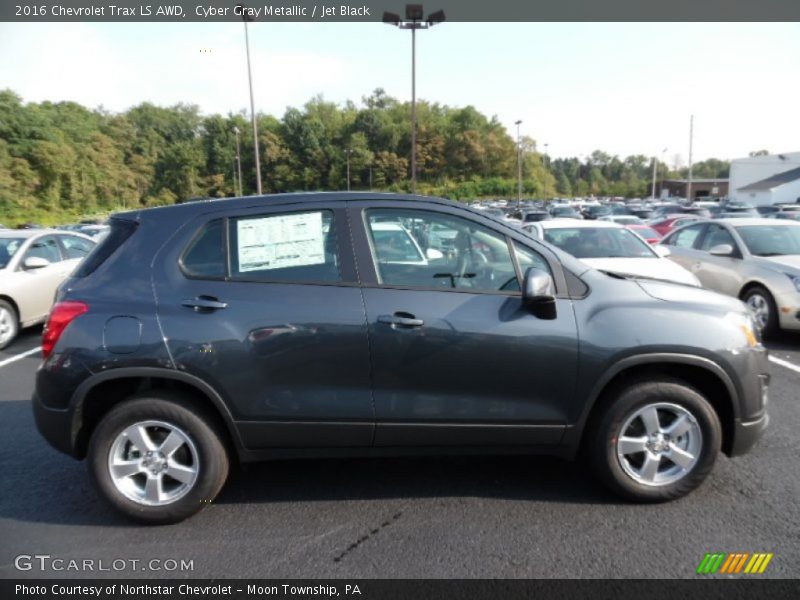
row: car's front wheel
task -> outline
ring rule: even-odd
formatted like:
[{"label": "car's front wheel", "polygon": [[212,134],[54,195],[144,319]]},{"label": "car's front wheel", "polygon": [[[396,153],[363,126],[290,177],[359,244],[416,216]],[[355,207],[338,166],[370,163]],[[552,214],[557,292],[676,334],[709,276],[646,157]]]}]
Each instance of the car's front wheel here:
[{"label": "car's front wheel", "polygon": [[721,445],[721,426],[717,414],[702,394],[684,382],[667,378],[653,381],[639,381],[618,389],[596,424],[590,449],[592,462],[596,473],[607,486],[619,495],[635,501],[653,502],[671,500],[689,493],[703,482],[712,469]]},{"label": "car's front wheel", "polygon": [[183,397],[164,393],[150,393],[127,400],[113,408],[98,424],[91,438],[88,455],[90,473],[99,490],[110,503],[129,518],[146,523],[161,524],[178,522],[196,513],[213,501],[226,481],[229,463],[221,434],[214,420]]},{"label": "car's front wheel", "polygon": [[749,309],[762,336],[767,337],[774,335],[779,328],[777,308],[774,299],[768,290],[760,286],[753,286],[742,297],[742,299]]},{"label": "car's front wheel", "polygon": [[0,300],[0,351],[8,346],[17,336],[19,329],[19,319],[14,307],[4,300]]}]

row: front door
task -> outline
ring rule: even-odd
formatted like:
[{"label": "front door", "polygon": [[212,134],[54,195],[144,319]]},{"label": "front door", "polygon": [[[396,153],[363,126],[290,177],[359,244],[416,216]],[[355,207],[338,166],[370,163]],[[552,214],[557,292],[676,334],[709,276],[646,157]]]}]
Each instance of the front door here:
[{"label": "front door", "polygon": [[569,298],[557,299],[557,319],[540,320],[521,306],[519,275],[528,265],[551,270],[546,258],[458,209],[429,210],[407,203],[401,208],[353,205],[351,221],[357,246],[371,344],[377,446],[519,445],[558,444],[566,423],[566,410],[574,392],[577,364],[576,324]]},{"label": "front door", "polygon": [[159,255],[154,275],[160,319],[175,366],[207,381],[225,397],[247,448],[369,446],[372,442],[374,415],[370,391],[367,331],[361,291],[357,286],[344,208],[304,205],[249,209],[235,214],[209,215],[186,227],[173,245]]}]

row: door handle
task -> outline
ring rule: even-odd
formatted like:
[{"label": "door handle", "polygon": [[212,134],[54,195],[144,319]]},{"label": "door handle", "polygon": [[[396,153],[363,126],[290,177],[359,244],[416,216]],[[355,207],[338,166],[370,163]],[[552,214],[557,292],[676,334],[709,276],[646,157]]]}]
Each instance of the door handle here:
[{"label": "door handle", "polygon": [[413,314],[402,312],[397,312],[392,315],[381,315],[376,318],[379,323],[390,325],[393,328],[401,327],[402,328],[415,328],[423,326],[425,322],[421,319],[417,319]]},{"label": "door handle", "polygon": [[195,310],[195,312],[211,312],[217,310],[223,309],[227,307],[227,303],[219,301],[216,297],[204,295],[202,295],[192,299],[182,300],[182,306],[191,308]]}]

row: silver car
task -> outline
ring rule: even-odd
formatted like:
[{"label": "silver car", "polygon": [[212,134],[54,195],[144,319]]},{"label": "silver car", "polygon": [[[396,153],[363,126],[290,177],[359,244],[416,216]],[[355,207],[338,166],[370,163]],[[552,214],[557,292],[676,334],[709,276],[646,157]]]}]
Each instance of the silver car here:
[{"label": "silver car", "polygon": [[671,249],[670,258],[695,274],[705,288],[740,298],[747,304],[763,334],[770,335],[779,329],[800,330],[800,222],[759,218],[738,218],[699,222],[683,226],[669,234],[660,242]]},{"label": "silver car", "polygon": [[16,336],[21,329],[44,321],[48,315],[57,287],[95,246],[96,242],[89,237],[80,233],[43,230],[0,230],[0,349],[6,347]]}]

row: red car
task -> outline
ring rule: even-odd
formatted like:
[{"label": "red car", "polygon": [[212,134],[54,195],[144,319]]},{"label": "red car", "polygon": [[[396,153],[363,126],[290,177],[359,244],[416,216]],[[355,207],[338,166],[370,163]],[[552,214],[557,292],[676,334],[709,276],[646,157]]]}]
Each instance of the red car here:
[{"label": "red car", "polygon": [[653,229],[662,237],[666,235],[674,229],[683,225],[691,221],[696,221],[702,219],[701,217],[690,214],[671,214],[649,223],[649,227]]},{"label": "red car", "polygon": [[661,240],[662,236],[651,226],[642,224],[632,224],[624,226],[628,229],[636,233],[652,245],[656,244]]}]

